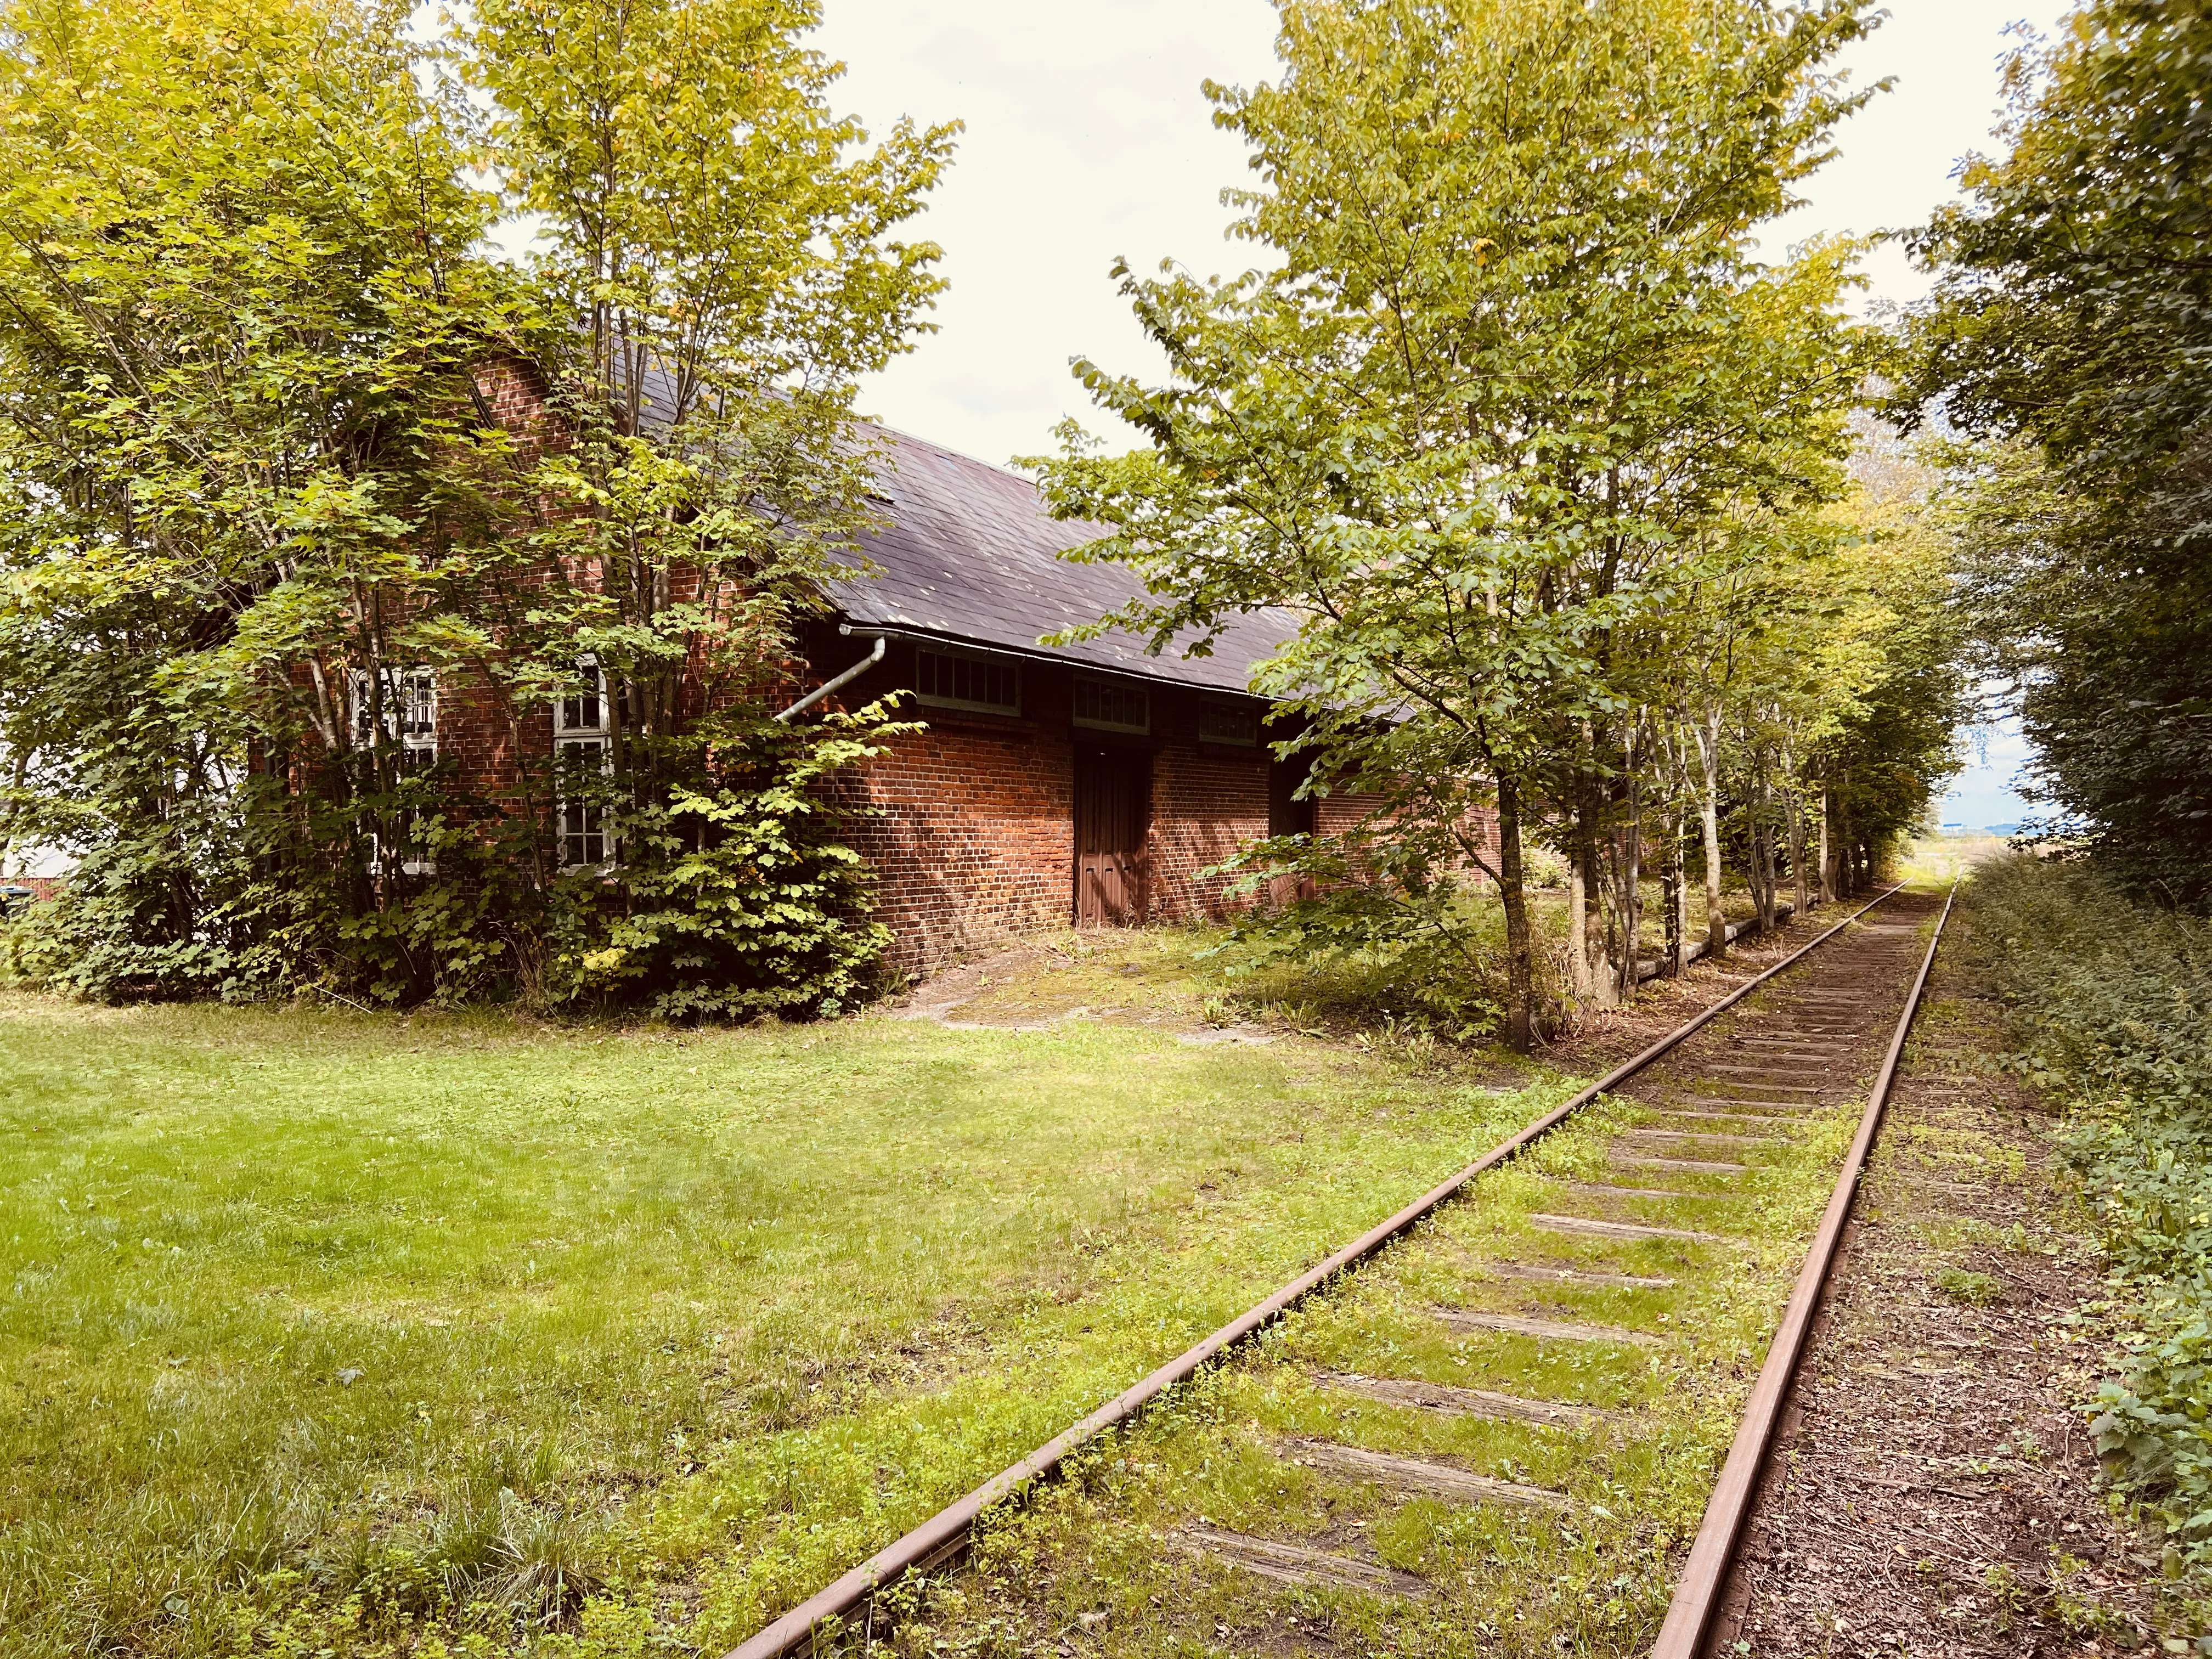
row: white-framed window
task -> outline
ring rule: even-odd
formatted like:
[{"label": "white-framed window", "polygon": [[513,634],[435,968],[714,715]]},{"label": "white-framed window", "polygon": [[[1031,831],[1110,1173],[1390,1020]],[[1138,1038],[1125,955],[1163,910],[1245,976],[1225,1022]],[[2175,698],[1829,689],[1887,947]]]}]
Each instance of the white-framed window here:
[{"label": "white-framed window", "polygon": [[919,701],[926,705],[1018,716],[1021,707],[1021,671],[1018,664],[1005,659],[947,649],[918,647],[916,650],[916,691]]},{"label": "white-framed window", "polygon": [[1149,692],[1146,687],[1124,682],[1077,675],[1073,687],[1073,723],[1076,726],[1143,735],[1149,733]]},{"label": "white-framed window", "polygon": [[603,803],[590,793],[592,781],[604,778],[611,768],[611,742],[605,678],[595,659],[586,658],[579,664],[580,689],[556,702],[554,711],[556,797],[556,811],[559,859],[563,867],[579,869],[604,868],[611,860]]},{"label": "white-framed window", "polygon": [[437,693],[435,672],[428,667],[413,666],[375,671],[355,670],[351,674],[354,734],[358,746],[371,747],[379,738],[411,750],[425,750],[434,760],[437,741]]},{"label": "white-framed window", "polygon": [[1198,735],[1200,742],[1255,748],[1259,743],[1259,717],[1256,710],[1227,704],[1208,702],[1200,705]]},{"label": "white-framed window", "polygon": [[[424,665],[353,671],[350,676],[355,740],[363,749],[386,744],[398,748],[398,774],[402,779],[430,770],[438,759],[438,693],[435,671]],[[408,874],[434,873],[435,861],[421,844],[417,828],[412,818],[400,830],[404,842],[398,866]],[[382,869],[386,855],[380,843],[374,848],[374,860]]]}]

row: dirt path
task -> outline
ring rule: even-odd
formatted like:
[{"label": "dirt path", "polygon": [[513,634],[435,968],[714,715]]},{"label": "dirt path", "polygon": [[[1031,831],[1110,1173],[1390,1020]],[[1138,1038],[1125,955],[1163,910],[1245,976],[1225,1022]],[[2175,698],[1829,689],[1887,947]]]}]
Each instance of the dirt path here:
[{"label": "dirt path", "polygon": [[2096,1462],[2076,1403],[2094,1395],[2103,1334],[2072,1315],[2100,1291],[2097,1250],[2052,1156],[2051,1115],[2033,1093],[1999,1069],[1999,1009],[1976,988],[1968,925],[1954,920],[1960,936],[1942,957],[1820,1321],[1746,1542],[1724,1625],[1710,1651],[1770,1659],[1868,1655],[1931,1659],[2157,1650],[2156,1565],[2145,1543],[2111,1519],[2096,1486]]}]

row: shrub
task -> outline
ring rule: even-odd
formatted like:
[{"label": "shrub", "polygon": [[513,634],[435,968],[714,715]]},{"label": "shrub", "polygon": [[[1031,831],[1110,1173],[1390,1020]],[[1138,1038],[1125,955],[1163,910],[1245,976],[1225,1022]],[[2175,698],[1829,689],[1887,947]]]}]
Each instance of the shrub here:
[{"label": "shrub", "polygon": [[5,926],[0,972],[11,980],[106,1001],[267,999],[313,990],[384,1006],[515,1000],[540,1008],[636,1012],[663,1019],[834,1016],[872,995],[889,930],[871,919],[874,884],[859,853],[839,839],[853,816],[838,792],[839,775],[907,729],[869,713],[831,715],[799,732],[737,732],[720,754],[699,756],[659,802],[607,802],[605,818],[619,859],[605,871],[549,869],[539,825],[417,778],[410,821],[425,858],[400,870],[376,866],[369,809],[300,814],[240,797],[226,808],[123,827],[93,842],[59,896]]},{"label": "shrub", "polygon": [[2130,902],[2111,879],[2088,866],[2021,859],[1984,867],[1967,890],[1982,957],[2015,1016],[2021,1069],[2067,1104],[2063,1150],[2081,1178],[2114,1268],[2122,1334],[2118,1372],[2100,1388],[2093,1428],[2117,1488],[2162,1522],[2181,1564],[2212,1569],[2212,921]]},{"label": "shrub", "polygon": [[[1501,1029],[1506,997],[1504,918],[1493,890],[1456,874],[1430,874],[1408,860],[1394,862],[1388,847],[1350,851],[1337,842],[1295,835],[1256,844],[1217,868],[1234,877],[1230,895],[1260,901],[1233,921],[1227,939],[1203,955],[1224,957],[1224,974],[1255,1000],[1297,1004],[1316,1014],[1464,1042],[1490,1039]],[[1547,1024],[1557,1022],[1545,987],[1555,977],[1540,951],[1538,1000]],[[1285,902],[1269,898],[1279,884],[1306,895]]]}]

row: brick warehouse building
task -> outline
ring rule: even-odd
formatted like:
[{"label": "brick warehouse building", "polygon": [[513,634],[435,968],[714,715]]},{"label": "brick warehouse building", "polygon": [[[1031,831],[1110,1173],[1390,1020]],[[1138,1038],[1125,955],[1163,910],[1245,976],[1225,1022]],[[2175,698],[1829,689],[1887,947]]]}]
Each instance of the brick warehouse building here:
[{"label": "brick warehouse building", "polygon": [[[1097,526],[1052,520],[1028,479],[902,434],[869,427],[861,434],[876,458],[871,504],[882,527],[861,540],[872,571],[832,586],[832,616],[802,629],[803,688],[835,679],[880,650],[880,658],[832,694],[851,707],[903,690],[900,718],[925,723],[853,779],[853,841],[878,876],[878,916],[893,930],[895,964],[926,972],[963,951],[1044,927],[1115,925],[1222,913],[1226,881],[1200,875],[1244,843],[1271,834],[1341,827],[1359,816],[1352,803],[1293,799],[1302,769],[1273,760],[1262,726],[1268,703],[1249,691],[1251,670],[1292,635],[1297,619],[1281,611],[1236,619],[1202,659],[1151,653],[1124,633],[1059,647],[1042,638],[1098,619],[1142,591],[1127,570],[1057,556],[1102,533]],[[447,763],[471,793],[551,827],[553,855],[566,866],[600,865],[613,854],[593,812],[531,791],[529,762],[556,755],[582,763],[609,742],[606,703],[595,695],[532,708],[502,700],[487,685],[409,668],[388,672],[384,717],[412,764]],[[509,361],[488,372],[486,405],[503,424],[531,433],[543,419],[546,388],[531,366]]]},{"label": "brick warehouse building", "polygon": [[1042,638],[1101,617],[1141,590],[1126,569],[1057,556],[1100,533],[1097,526],[1049,519],[1029,480],[901,434],[875,432],[883,455],[873,504],[886,526],[863,544],[876,574],[838,584],[830,595],[839,617],[812,628],[802,645],[822,677],[883,654],[841,691],[855,706],[898,689],[913,693],[902,710],[928,726],[866,769],[857,842],[878,875],[880,917],[894,930],[900,963],[927,969],[963,951],[1036,927],[1172,920],[1223,909],[1224,881],[1200,874],[1246,842],[1357,815],[1350,804],[1293,799],[1299,772],[1272,757],[1262,724],[1268,705],[1249,691],[1251,669],[1292,634],[1296,618],[1279,611],[1236,620],[1205,658],[1146,654],[1139,641],[1120,633],[1060,647]]}]

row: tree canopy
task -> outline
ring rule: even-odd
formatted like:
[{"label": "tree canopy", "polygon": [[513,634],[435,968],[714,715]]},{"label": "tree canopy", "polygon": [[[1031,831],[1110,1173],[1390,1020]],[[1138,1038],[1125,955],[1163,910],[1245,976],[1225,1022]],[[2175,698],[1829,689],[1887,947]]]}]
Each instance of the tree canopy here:
[{"label": "tree canopy", "polygon": [[[1838,542],[1823,514],[1845,491],[1846,416],[1876,358],[1874,339],[1840,314],[1851,246],[1819,243],[1771,263],[1753,242],[1829,153],[1832,127],[1869,94],[1841,85],[1829,60],[1871,25],[1859,0],[1790,9],[1652,0],[1595,9],[1560,0],[1282,5],[1282,76],[1271,86],[1210,88],[1218,123],[1246,138],[1256,182],[1226,197],[1243,211],[1234,233],[1270,250],[1271,266],[1227,280],[1119,268],[1123,290],[1172,367],[1162,386],[1077,364],[1097,403],[1151,440],[1128,456],[1094,454],[1077,429],[1044,475],[1057,509],[1110,526],[1083,556],[1127,562],[1151,590],[1118,618],[1164,647],[1245,610],[1286,606],[1304,625],[1268,679],[1328,779],[1361,783],[1417,888],[1457,862],[1495,881],[1507,909],[1510,1027],[1525,1044],[1540,1017],[1524,890],[1524,836],[1564,842],[1591,906],[1609,883],[1620,913],[1607,926],[1634,937],[1636,835],[1675,733],[1702,732],[1707,823],[1716,819],[1726,715],[1765,695],[1707,672],[1771,624],[1779,560],[1807,580]],[[1601,976],[1632,984],[1632,949],[1618,944]],[[1495,806],[1499,839],[1490,845],[1478,810]],[[1626,861],[1601,872],[1601,842]]]},{"label": "tree canopy", "polygon": [[[801,611],[864,520],[865,464],[850,441],[854,380],[908,344],[938,288],[933,244],[900,238],[947,158],[952,130],[898,125],[878,144],[827,102],[836,69],[800,43],[816,9],[769,0],[476,6],[450,41],[414,43],[404,8],[325,0],[111,6],[16,0],[0,13],[0,117],[9,158],[0,202],[0,732],[15,765],[8,831],[82,854],[66,898],[46,921],[54,972],[95,991],[254,995],[301,981],[392,999],[511,989],[546,998],[644,998],[667,1013],[817,1006],[848,996],[883,934],[858,918],[858,861],[830,835],[817,779],[869,750],[875,723],[786,731],[764,719]],[[506,740],[520,796],[489,795],[422,738],[430,696],[464,702]],[[526,739],[551,707],[590,706],[593,736],[542,754]],[[577,813],[575,848],[623,847],[618,873],[556,848],[544,824],[556,793]],[[487,230],[520,212],[538,233],[520,268],[489,257]]]},{"label": "tree canopy", "polygon": [[1970,605],[1986,668],[2016,685],[2054,830],[2076,836],[2132,884],[2194,904],[2212,895],[2212,720],[2203,665],[2212,659],[2212,599],[2204,550],[2212,479],[2203,365],[2212,342],[2212,202],[2203,187],[2212,157],[2205,103],[2212,89],[2212,21],[2199,9],[2134,0],[2094,0],[2072,12],[2052,39],[2025,44],[2009,61],[2002,154],[1970,161],[1965,203],[1940,213],[1916,246],[1938,277],[1932,304],[1912,322],[1913,364],[1897,399],[1907,416],[1939,402],[1952,424],[1982,444],[1957,456],[1974,480],[1961,505]]}]

